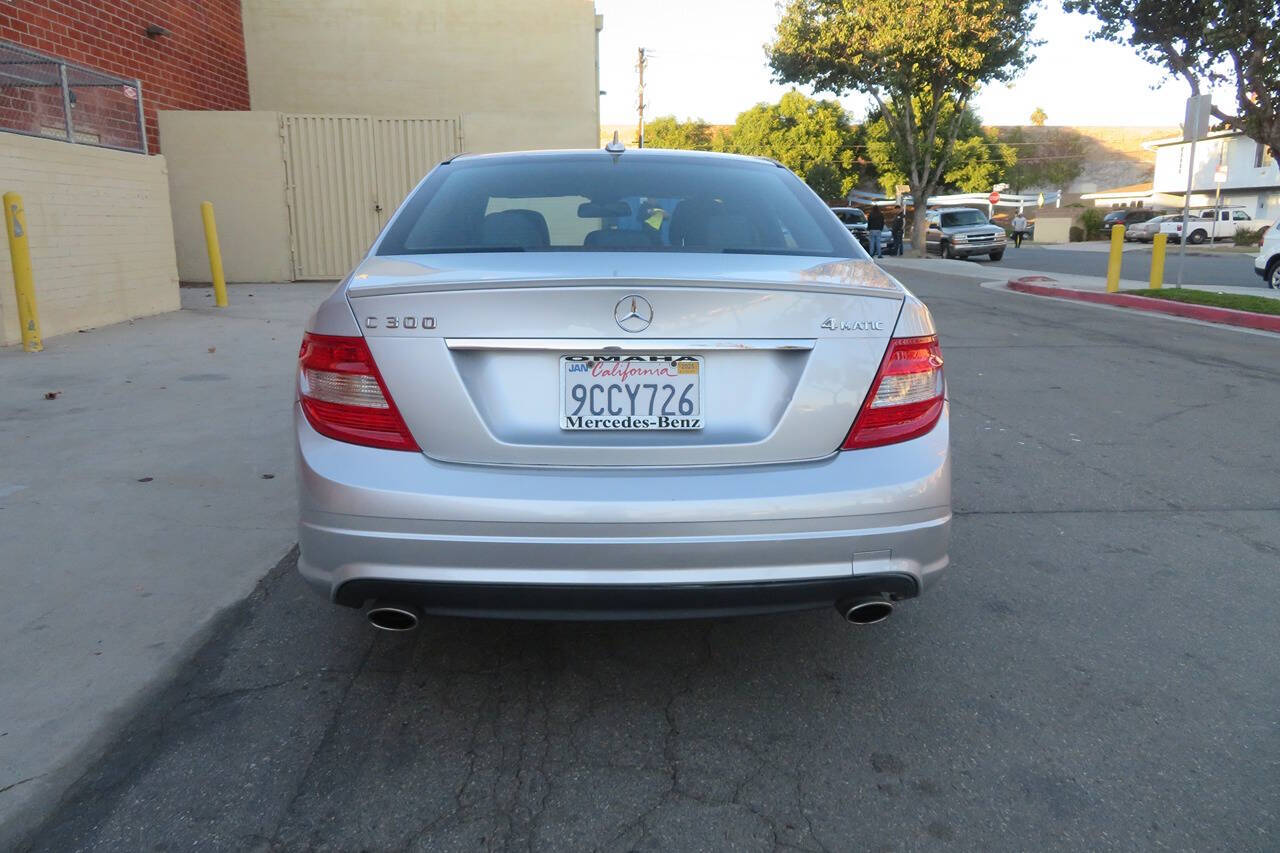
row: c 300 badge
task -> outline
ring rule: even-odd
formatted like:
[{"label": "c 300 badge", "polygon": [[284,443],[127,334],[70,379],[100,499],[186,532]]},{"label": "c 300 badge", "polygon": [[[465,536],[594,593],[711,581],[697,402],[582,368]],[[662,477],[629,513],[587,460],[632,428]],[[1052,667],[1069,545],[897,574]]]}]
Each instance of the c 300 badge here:
[{"label": "c 300 badge", "polygon": [[365,318],[365,327],[371,329],[376,329],[380,327],[388,329],[415,329],[432,330],[436,328],[436,321],[434,317],[428,316],[387,316],[381,319],[375,316],[369,316]]}]

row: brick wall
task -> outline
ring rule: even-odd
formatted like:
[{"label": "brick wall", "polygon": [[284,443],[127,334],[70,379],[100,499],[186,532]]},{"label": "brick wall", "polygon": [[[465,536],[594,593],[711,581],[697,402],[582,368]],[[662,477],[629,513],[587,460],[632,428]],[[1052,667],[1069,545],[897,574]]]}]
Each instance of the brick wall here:
[{"label": "brick wall", "polygon": [[[248,110],[249,96],[240,0],[0,0],[0,38],[71,62],[142,82],[148,139],[151,152],[159,151],[157,110]],[[149,24],[167,29],[171,34],[151,38],[144,33]],[[61,104],[52,105],[61,116]]]},{"label": "brick wall", "polygon": [[[23,195],[39,314],[44,338],[176,309],[180,306],[165,157],[153,157],[0,132],[0,177],[4,188]],[[0,251],[0,345],[20,341],[9,251],[0,247]]]}]

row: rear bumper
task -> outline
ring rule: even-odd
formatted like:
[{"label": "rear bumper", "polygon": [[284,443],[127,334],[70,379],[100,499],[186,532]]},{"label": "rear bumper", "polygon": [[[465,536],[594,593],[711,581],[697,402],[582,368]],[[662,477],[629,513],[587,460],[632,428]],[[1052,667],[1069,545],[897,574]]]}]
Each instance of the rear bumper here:
[{"label": "rear bumper", "polygon": [[572,620],[624,620],[706,618],[749,615],[824,608],[843,600],[865,595],[888,594],[893,601],[914,597],[919,593],[918,579],[906,574],[875,574],[833,579],[739,584],[681,584],[610,586],[527,584],[468,584],[416,581],[354,580],[341,586],[335,602],[356,608],[373,599],[413,605],[430,615],[512,619]]},{"label": "rear bumper", "polygon": [[809,463],[653,469],[551,469],[439,463],[420,454],[364,448],[326,439],[296,416],[301,517],[299,570],[313,587],[340,605],[359,606],[373,597],[415,603],[428,612],[492,616],[620,618],[721,615],[826,606],[843,597],[879,591],[910,598],[934,582],[946,566],[950,521],[950,462],[946,413],[936,429],[921,438],[887,447],[841,453]]}]

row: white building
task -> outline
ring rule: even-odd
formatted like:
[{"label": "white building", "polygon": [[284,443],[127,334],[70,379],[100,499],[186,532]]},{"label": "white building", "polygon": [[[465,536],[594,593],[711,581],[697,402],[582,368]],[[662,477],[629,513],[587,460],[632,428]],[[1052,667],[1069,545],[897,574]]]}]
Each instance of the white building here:
[{"label": "white building", "polygon": [[[1216,190],[1221,190],[1220,205],[1243,208],[1251,217],[1270,223],[1280,217],[1280,166],[1264,145],[1238,132],[1216,132],[1195,144],[1195,164],[1190,163],[1190,145],[1179,138],[1159,140],[1146,144],[1157,153],[1152,183],[1086,193],[1082,197],[1100,207],[1148,207],[1181,209],[1186,192],[1189,170],[1192,169],[1192,191],[1190,201],[1192,207],[1214,206]],[[1214,181],[1221,169],[1225,174],[1222,183]]]}]

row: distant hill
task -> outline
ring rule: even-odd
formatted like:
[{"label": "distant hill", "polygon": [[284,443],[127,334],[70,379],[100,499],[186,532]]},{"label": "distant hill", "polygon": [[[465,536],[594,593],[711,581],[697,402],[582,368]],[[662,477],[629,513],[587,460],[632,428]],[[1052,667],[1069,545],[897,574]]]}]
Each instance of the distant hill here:
[{"label": "distant hill", "polygon": [[[1180,134],[1180,128],[1173,126],[1080,126],[1076,127],[1020,125],[1016,126],[991,126],[987,128],[1003,138],[1017,130],[1025,141],[1031,142],[1069,135],[1079,138],[1084,158],[1082,173],[1063,190],[1072,195],[1150,181],[1153,176],[1155,153],[1142,147],[1143,143]],[[635,145],[636,125],[602,125],[600,135],[601,145],[612,139],[614,131],[618,131],[621,140],[630,147]],[[713,133],[723,133],[732,125],[712,125]],[[1019,146],[1021,150],[1036,151],[1033,146]]]},{"label": "distant hill", "polygon": [[1150,181],[1154,172],[1155,152],[1142,147],[1143,143],[1180,134],[1180,127],[1136,126],[1079,126],[1075,127],[1022,125],[1018,126],[991,126],[987,128],[1003,138],[1016,129],[1028,143],[1057,134],[1071,134],[1079,139],[1083,147],[1084,162],[1081,174],[1062,190],[1070,194],[1077,194]]}]

